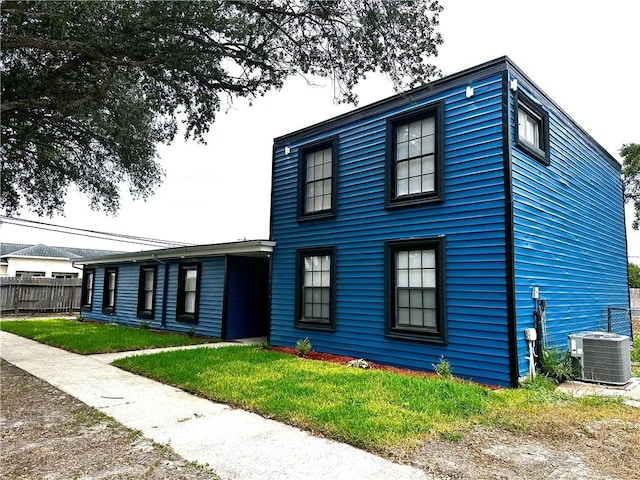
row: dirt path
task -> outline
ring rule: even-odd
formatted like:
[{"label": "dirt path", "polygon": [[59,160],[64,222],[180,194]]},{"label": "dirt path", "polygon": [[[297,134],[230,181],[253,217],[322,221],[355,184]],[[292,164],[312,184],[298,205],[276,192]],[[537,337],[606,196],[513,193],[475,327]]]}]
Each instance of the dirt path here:
[{"label": "dirt path", "polygon": [[462,479],[485,480],[491,479],[520,480],[546,480],[551,479],[574,480],[636,480],[640,478],[640,424],[623,425],[616,421],[601,422],[593,421],[585,432],[559,432],[556,438],[541,439],[493,429],[480,429],[466,436],[463,440],[454,442],[433,441],[425,442],[416,454],[405,457],[403,461],[420,468],[440,479]]},{"label": "dirt path", "polygon": [[140,479],[157,480],[171,479],[192,480],[205,480],[217,479],[214,473],[208,469],[189,462],[175,454],[170,448],[154,444],[140,435],[55,388],[6,362],[2,361],[0,368],[1,381],[0,404],[0,478],[11,480],[43,479],[54,480],[82,479],[87,480],[136,480]]}]

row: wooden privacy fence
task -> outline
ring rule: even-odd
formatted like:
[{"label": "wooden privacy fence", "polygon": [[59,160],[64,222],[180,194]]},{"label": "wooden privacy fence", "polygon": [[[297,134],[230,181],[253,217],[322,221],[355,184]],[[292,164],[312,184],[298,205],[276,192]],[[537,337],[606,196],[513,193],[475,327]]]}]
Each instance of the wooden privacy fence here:
[{"label": "wooden privacy fence", "polygon": [[0,310],[4,313],[11,312],[15,314],[37,312],[71,312],[79,310],[81,299],[81,279],[28,278],[0,277]]}]

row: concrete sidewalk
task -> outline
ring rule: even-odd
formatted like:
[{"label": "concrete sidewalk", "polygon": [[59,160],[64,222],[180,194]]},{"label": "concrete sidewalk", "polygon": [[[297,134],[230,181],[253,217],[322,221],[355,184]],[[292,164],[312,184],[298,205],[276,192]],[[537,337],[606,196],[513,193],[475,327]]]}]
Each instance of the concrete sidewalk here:
[{"label": "concrete sidewalk", "polygon": [[110,416],[130,428],[140,430],[144,436],[158,443],[170,445],[176,452],[187,460],[209,465],[223,479],[290,480],[309,479],[395,479],[429,479],[425,472],[408,466],[399,465],[348,445],[312,436],[301,430],[237,409],[198,398],[183,391],[121,370],[108,364],[109,357],[102,355],[93,357],[74,354],[5,332],[0,330],[0,357]]}]

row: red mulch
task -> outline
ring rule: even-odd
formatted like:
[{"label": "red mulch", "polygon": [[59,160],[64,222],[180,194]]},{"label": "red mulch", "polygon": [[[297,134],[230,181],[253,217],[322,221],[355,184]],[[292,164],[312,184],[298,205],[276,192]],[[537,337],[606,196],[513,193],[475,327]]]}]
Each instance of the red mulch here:
[{"label": "red mulch", "polygon": [[[436,373],[418,371],[373,363],[374,362],[367,361],[370,370],[371,369],[386,371],[411,376],[428,376],[437,377]],[[353,360],[357,358],[346,356],[337,355],[321,352],[311,351],[302,358],[324,361],[344,365]],[[298,356],[296,349],[291,347],[277,346],[273,346],[269,349],[282,353]]]}]

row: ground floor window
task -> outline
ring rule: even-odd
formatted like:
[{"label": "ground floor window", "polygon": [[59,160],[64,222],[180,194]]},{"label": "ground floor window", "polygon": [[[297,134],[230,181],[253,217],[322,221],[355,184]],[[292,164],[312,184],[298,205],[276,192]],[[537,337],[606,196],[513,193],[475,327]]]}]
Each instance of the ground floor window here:
[{"label": "ground floor window", "polygon": [[444,237],[417,240],[388,242],[386,251],[387,265],[387,304],[388,308],[386,329],[389,336],[410,337],[442,342],[446,341],[446,334],[444,282]]},{"label": "ground floor window", "polygon": [[61,279],[73,279],[78,278],[78,274],[76,273],[57,272],[53,272],[51,275],[52,278]]},{"label": "ground floor window", "polygon": [[18,278],[41,278],[45,277],[46,273],[45,272],[23,271],[16,271],[15,275],[17,279]]},{"label": "ground floor window", "polygon": [[138,317],[145,318],[153,318],[154,314],[156,282],[156,266],[140,266],[138,297]]},{"label": "ground floor window", "polygon": [[335,250],[330,247],[325,248],[319,248],[299,250],[297,254],[297,293],[296,298],[297,302],[296,326],[302,327],[326,329],[332,329],[334,325],[335,269]]},{"label": "ground floor window", "polygon": [[105,272],[103,294],[103,300],[102,309],[103,313],[111,314],[115,312],[116,304],[116,298],[117,276],[118,272],[117,268],[106,268]]},{"label": "ground floor window", "polygon": [[177,304],[177,320],[190,323],[197,323],[198,319],[198,312],[200,277],[201,264],[184,264],[179,266],[179,274]]},{"label": "ground floor window", "polygon": [[82,288],[81,307],[86,310],[91,310],[93,302],[94,286],[95,273],[95,269],[91,268],[84,269]]}]

